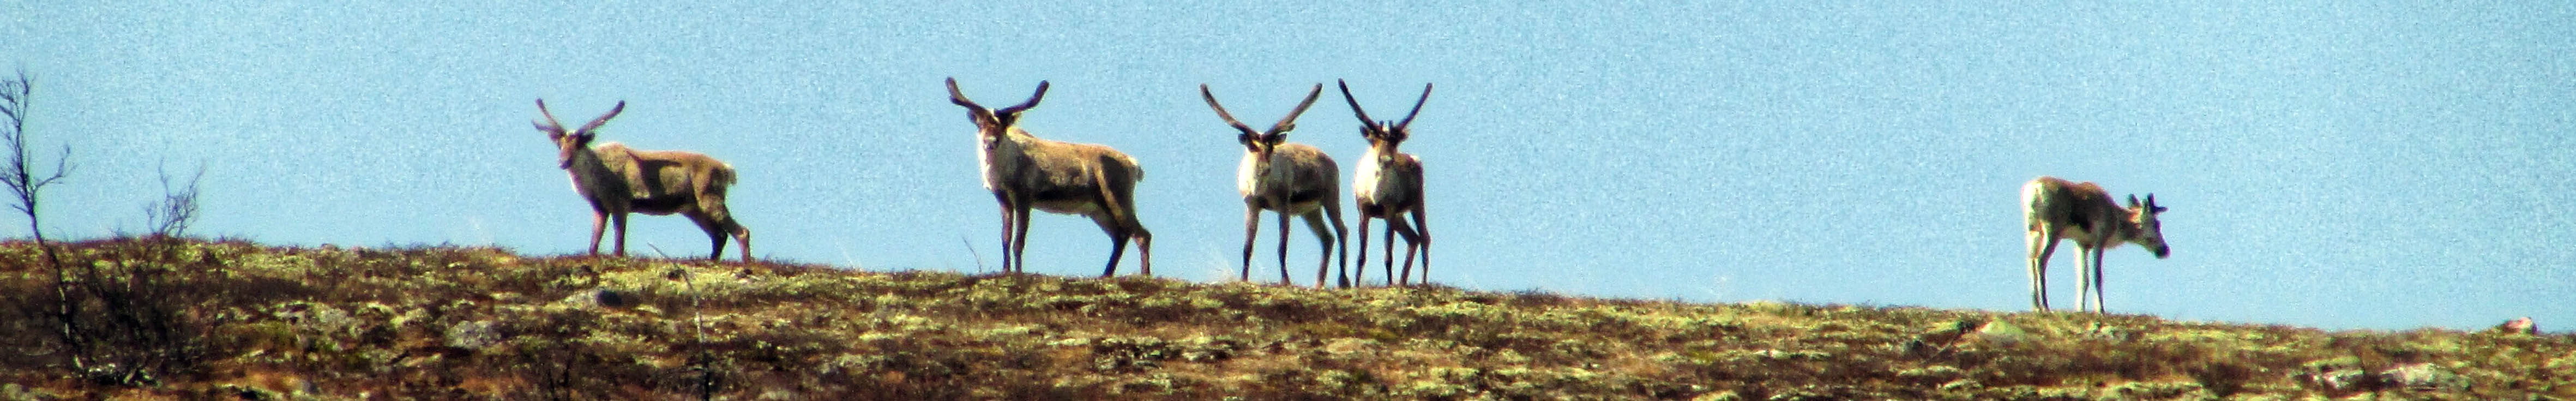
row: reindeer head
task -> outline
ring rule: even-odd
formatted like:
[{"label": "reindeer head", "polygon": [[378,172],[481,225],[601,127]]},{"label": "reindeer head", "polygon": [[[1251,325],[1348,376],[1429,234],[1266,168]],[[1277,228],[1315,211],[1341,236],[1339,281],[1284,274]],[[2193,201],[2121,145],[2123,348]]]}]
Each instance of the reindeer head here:
[{"label": "reindeer head", "polygon": [[571,168],[577,151],[586,148],[596,135],[594,130],[623,111],[624,102],[620,101],[612,110],[598,117],[577,129],[567,132],[550,112],[541,98],[536,102],[541,112],[545,117],[544,121],[534,123],[536,129],[546,133],[551,141],[557,145],[559,152],[559,168]]},{"label": "reindeer head", "polygon": [[[1432,85],[1427,83],[1424,91],[1417,103],[1404,119],[1397,121],[1379,121],[1371,119],[1356,101],[1345,82],[1336,80],[1346,101],[1352,108],[1363,124],[1361,128],[1363,136],[1369,143],[1371,148],[1382,158],[1389,158],[1397,154],[1397,146],[1409,136],[1409,124],[1418,114],[1432,89]],[[1384,163],[1389,160],[1374,160],[1369,163]]]},{"label": "reindeer head", "polygon": [[1041,81],[1033,95],[1021,104],[995,110],[986,108],[968,99],[960,90],[953,77],[946,80],[952,103],[965,107],[969,111],[969,116],[979,128],[979,135],[988,146],[994,141],[1004,138],[1014,129],[1021,113],[1035,106],[1042,99],[1049,87],[1048,81]]},{"label": "reindeer head", "polygon": [[[1320,96],[1321,84],[1316,85],[1307,97],[1286,116],[1265,131],[1258,131],[1234,118],[1213,96],[1206,84],[1201,85],[1204,100],[1227,123],[1238,131],[1238,141],[1260,160],[1268,160],[1275,148],[1284,142],[1286,133],[1294,129],[1294,121]],[[1263,163],[1259,167],[1266,168],[1268,163]]]},{"label": "reindeer head", "polygon": [[2138,233],[2131,237],[2130,241],[2147,248],[2159,259],[2169,257],[2170,249],[2162,237],[2160,230],[2159,214],[2169,209],[2157,206],[2152,194],[2148,194],[2143,204],[2135,194],[2128,197],[2127,204],[2132,213],[2132,223],[2138,227]]}]

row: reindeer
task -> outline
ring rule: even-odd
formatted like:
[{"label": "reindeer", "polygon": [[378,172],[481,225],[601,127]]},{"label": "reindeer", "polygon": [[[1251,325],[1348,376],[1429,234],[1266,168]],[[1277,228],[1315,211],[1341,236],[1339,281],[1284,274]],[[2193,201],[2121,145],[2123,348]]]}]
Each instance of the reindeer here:
[{"label": "reindeer", "polygon": [[[1317,289],[1326,287],[1325,276],[1333,265],[1336,239],[1348,237],[1346,226],[1342,223],[1337,182],[1338,168],[1334,160],[1311,145],[1284,142],[1286,133],[1294,129],[1294,121],[1320,96],[1321,84],[1316,85],[1299,105],[1267,131],[1258,131],[1232,117],[1211,93],[1207,85],[1201,84],[1203,98],[1225,122],[1239,132],[1237,141],[1247,149],[1238,170],[1238,189],[1246,204],[1242,280],[1249,281],[1249,270],[1261,212],[1269,209],[1279,213],[1279,258],[1282,284],[1292,284],[1286,265],[1291,214],[1302,216],[1322,245],[1316,282]],[[1350,286],[1347,252],[1347,242],[1342,246],[1341,287]],[[1332,232],[1326,232],[1324,225],[1329,219]]]},{"label": "reindeer", "polygon": [[[1369,219],[1376,218],[1386,221],[1385,247],[1387,272],[1391,285],[1403,285],[1409,282],[1415,253],[1418,249],[1423,263],[1424,283],[1428,283],[1429,246],[1432,239],[1427,229],[1421,162],[1413,155],[1401,153],[1397,148],[1409,135],[1409,124],[1417,116],[1433,88],[1428,83],[1417,103],[1404,119],[1396,122],[1384,122],[1371,119],[1353,97],[1346,82],[1338,81],[1340,90],[1362,124],[1361,131],[1369,146],[1354,177],[1353,190],[1359,214],[1358,259],[1365,265]],[[1407,241],[1403,275],[1398,276],[1394,267],[1393,242],[1398,233]],[[1419,226],[1419,232],[1398,218],[1410,213],[1413,226]]]},{"label": "reindeer", "polygon": [[2032,282],[2032,302],[2037,310],[2048,311],[2045,277],[2046,264],[2060,238],[2073,240],[2079,250],[2079,311],[2103,312],[2102,293],[2102,252],[2125,243],[2135,243],[2146,248],[2160,259],[2168,257],[2170,251],[2161,234],[2158,215],[2168,209],[2157,205],[2151,193],[2143,203],[2134,195],[2129,195],[2126,207],[2116,204],[2105,190],[2091,182],[2077,183],[2043,175],[2024,185],[2021,193],[2026,211],[2029,269]]},{"label": "reindeer", "polygon": [[1003,269],[1007,272],[1025,272],[1024,249],[1032,209],[1090,217],[1113,241],[1113,250],[1102,276],[1112,276],[1130,238],[1137,240],[1142,274],[1151,276],[1150,232],[1136,219],[1133,194],[1134,183],[1141,181],[1143,173],[1136,162],[1127,155],[1104,145],[1069,143],[1036,138],[1015,125],[1021,113],[1038,104],[1050,86],[1043,80],[1033,95],[1024,103],[996,110],[983,107],[964,96],[952,77],[946,80],[952,103],[965,107],[979,131],[979,161],[985,187],[993,192],[1003,214]]},{"label": "reindeer", "polygon": [[629,212],[657,215],[681,214],[691,219],[709,235],[713,250],[710,260],[720,259],[728,234],[740,244],[742,260],[750,262],[749,231],[735,220],[724,203],[727,189],[735,181],[735,170],[726,163],[696,152],[635,150],[614,142],[591,145],[596,129],[623,111],[623,100],[610,111],[575,130],[566,131],[540,98],[536,103],[546,120],[534,123],[536,129],[545,133],[558,146],[560,167],[568,172],[575,189],[594,209],[590,254],[596,256],[606,223],[613,222],[616,228],[615,255],[625,257],[626,221]]}]

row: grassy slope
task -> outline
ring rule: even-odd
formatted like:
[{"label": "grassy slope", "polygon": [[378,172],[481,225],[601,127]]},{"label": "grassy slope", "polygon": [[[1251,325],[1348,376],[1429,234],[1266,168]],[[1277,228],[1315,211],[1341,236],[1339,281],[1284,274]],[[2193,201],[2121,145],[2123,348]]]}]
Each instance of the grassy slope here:
[{"label": "grassy slope", "polygon": [[[0,243],[0,279],[10,295],[0,340],[19,350],[0,357],[1,398],[224,398],[689,399],[707,383],[724,399],[1427,399],[2111,399],[2298,398],[2382,395],[2447,399],[2576,399],[2576,337],[2423,330],[2400,332],[2328,332],[2305,328],[2172,322],[2144,316],[2012,313],[1869,306],[1677,303],[1435,289],[1320,290],[1126,277],[1111,279],[845,271],[819,266],[574,258],[524,258],[490,248],[341,249],[274,248],[239,242],[154,245],[132,240],[70,244],[66,259],[105,266],[165,266],[176,269],[164,302],[175,307],[188,352],[144,387],[101,386],[70,372],[45,315],[52,274],[27,242]],[[593,291],[600,287],[615,294],[604,307]]]}]

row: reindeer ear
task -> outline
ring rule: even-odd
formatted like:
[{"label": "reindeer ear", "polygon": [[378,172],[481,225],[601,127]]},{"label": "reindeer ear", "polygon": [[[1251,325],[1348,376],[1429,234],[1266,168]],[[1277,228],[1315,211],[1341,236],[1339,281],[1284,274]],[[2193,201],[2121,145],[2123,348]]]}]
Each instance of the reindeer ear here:
[{"label": "reindeer ear", "polygon": [[2140,202],[2137,196],[2133,194],[2128,195],[2126,205],[2132,208],[2136,208],[2140,206]]},{"label": "reindeer ear", "polygon": [[1277,146],[1283,143],[1286,135],[1284,130],[1265,135],[1263,139],[1268,146]]}]

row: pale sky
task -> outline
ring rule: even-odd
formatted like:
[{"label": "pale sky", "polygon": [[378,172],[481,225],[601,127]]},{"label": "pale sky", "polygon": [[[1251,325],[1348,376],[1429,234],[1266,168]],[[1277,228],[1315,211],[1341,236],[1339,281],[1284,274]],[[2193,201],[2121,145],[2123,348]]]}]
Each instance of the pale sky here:
[{"label": "pale sky", "polygon": [[[1242,205],[1232,183],[1242,148],[1195,91],[1208,83],[1238,116],[1266,127],[1314,85],[1344,78],[1377,115],[1400,114],[1425,82],[1438,84],[1405,147],[1426,163],[1436,282],[1472,289],[1717,302],[1766,301],[2028,310],[2018,185],[2040,174],[2101,183],[2117,195],[2156,193],[2173,257],[2159,260],[2136,246],[2107,256],[2110,310],[2185,320],[2291,324],[2339,329],[2480,328],[2522,315],[2555,332],[2576,326],[2576,229],[2576,103],[2576,4],[2555,2],[2392,4],[2327,1],[2130,4],[1550,2],[1524,4],[1304,2],[1237,7],[1115,2],[565,4],[558,2],[0,2],[0,53],[38,79],[32,134],[44,150],[71,145],[76,171],[46,196],[48,230],[73,239],[141,231],[157,164],[207,165],[199,233],[285,245],[495,245],[538,256],[576,253],[586,246],[589,215],[530,122],[542,97],[566,120],[583,120],[628,101],[600,140],[707,153],[739,169],[730,202],[764,258],[880,271],[997,269],[999,215],[976,175],[972,124],[944,96],[946,76],[985,103],[1014,103],[1044,79],[1054,88],[1021,125],[1042,138],[1117,146],[1148,171],[1136,194],[1143,223],[1155,232],[1158,275],[1203,282],[1231,280],[1239,267]],[[1032,273],[1096,275],[1109,243],[1087,219],[1041,214],[1029,235]],[[1321,147],[1351,169],[1365,145],[1339,95],[1327,93],[1288,139]],[[682,217],[634,217],[630,252],[702,256],[705,237]],[[2075,260],[2068,248],[2052,264],[2053,304],[2075,306]],[[1301,225],[1292,240],[1291,276],[1311,279],[1315,245]],[[1277,277],[1272,232],[1263,234],[1253,277]],[[0,234],[24,237],[23,221],[0,225]]]}]

